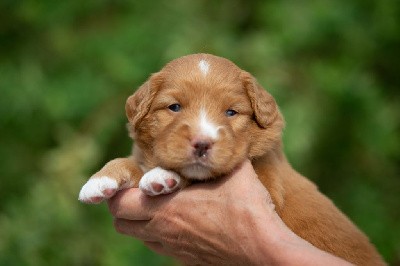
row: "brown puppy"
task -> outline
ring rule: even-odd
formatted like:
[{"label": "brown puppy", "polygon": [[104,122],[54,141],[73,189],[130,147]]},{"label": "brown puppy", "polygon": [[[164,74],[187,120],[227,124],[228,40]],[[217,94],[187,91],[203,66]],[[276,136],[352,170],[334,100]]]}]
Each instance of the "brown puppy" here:
[{"label": "brown puppy", "polygon": [[343,258],[358,265],[384,265],[383,260],[364,234],[328,199],[318,191],[315,185],[292,169],[282,152],[281,134],[284,123],[280,112],[272,96],[265,91],[250,74],[242,70],[228,60],[208,54],[195,54],[176,59],[168,64],[159,72],[151,76],[127,101],[126,108],[131,136],[135,141],[132,157],[112,160],[97,173],[83,186],[79,196],[80,200],[89,203],[97,203],[112,196],[120,189],[138,185],[147,195],[156,195],[172,192],[187,185],[192,180],[204,180],[217,177],[228,173],[247,158],[251,160],[254,168],[260,179],[270,193],[278,213],[284,222],[298,235],[319,248]]}]

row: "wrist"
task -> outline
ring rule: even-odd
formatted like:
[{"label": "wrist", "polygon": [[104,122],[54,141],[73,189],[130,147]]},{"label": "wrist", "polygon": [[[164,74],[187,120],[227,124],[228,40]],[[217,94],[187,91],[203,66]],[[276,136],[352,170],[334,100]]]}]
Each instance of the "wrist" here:
[{"label": "wrist", "polygon": [[[262,257],[267,261],[263,261],[261,265],[289,265],[288,262],[287,257],[294,252],[297,245],[295,239],[296,235],[290,231],[279,217],[272,219],[276,221],[274,221],[269,223],[269,226],[263,230],[259,236],[263,241],[258,242],[261,243],[260,248]],[[277,216],[279,215],[273,213]]]},{"label": "wrist", "polygon": [[292,232],[280,218],[275,211],[270,212],[263,212],[267,215],[260,219],[260,223],[258,225],[259,230],[254,230],[255,234],[255,242],[257,253],[254,257],[253,265],[309,265],[313,261],[314,255],[322,255],[318,253],[329,254],[319,250],[309,243]]},{"label": "wrist", "polygon": [[256,210],[251,216],[253,219],[251,228],[249,227],[250,232],[246,232],[251,236],[251,246],[247,249],[249,252],[247,256],[249,260],[249,265],[287,265],[286,257],[288,256],[295,245],[295,239],[300,238],[287,228],[281,219],[274,210],[268,206],[262,210]]}]

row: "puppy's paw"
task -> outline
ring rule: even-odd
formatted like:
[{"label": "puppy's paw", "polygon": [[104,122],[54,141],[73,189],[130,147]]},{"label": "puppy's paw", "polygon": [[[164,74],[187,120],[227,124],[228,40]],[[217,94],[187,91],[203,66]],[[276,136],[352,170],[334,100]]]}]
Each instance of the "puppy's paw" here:
[{"label": "puppy's paw", "polygon": [[82,188],[79,194],[79,200],[85,203],[89,203],[96,204],[101,202],[106,199],[110,198],[119,190],[125,188],[131,187],[133,185],[125,183],[123,186],[119,186],[116,180],[106,176],[100,177],[94,177],[90,178],[87,182]]},{"label": "puppy's paw", "polygon": [[156,167],[144,174],[139,183],[139,188],[146,194],[150,196],[154,196],[162,194],[168,194],[173,192],[177,190],[184,185],[183,179],[176,173],[172,171],[165,170],[159,167]]}]

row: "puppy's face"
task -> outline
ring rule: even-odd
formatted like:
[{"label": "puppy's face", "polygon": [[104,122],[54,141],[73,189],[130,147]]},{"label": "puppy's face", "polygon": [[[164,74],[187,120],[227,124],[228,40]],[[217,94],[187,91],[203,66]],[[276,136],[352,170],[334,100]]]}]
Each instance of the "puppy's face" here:
[{"label": "puppy's face", "polygon": [[175,171],[187,178],[200,180],[226,174],[246,158],[261,156],[280,143],[280,135],[283,124],[280,114],[272,97],[261,88],[250,74],[241,70],[231,62],[225,59],[209,55],[200,54],[188,56],[172,61],[158,73],[154,74],[135,94],[128,99],[126,107],[132,133],[137,145],[142,151],[144,163],[151,167],[157,166]]}]

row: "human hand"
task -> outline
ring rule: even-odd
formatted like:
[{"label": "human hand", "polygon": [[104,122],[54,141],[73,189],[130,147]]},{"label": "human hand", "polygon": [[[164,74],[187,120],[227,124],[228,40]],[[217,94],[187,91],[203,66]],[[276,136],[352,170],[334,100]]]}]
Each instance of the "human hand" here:
[{"label": "human hand", "polygon": [[[130,189],[120,192],[114,197],[108,201],[110,210],[115,219],[115,227],[118,232],[140,239],[151,249],[160,254],[174,257],[188,265],[264,265],[284,263],[307,264],[307,254],[318,255],[315,259],[334,259],[330,262],[346,263],[339,259],[317,249],[291,232],[282,221],[274,210],[274,206],[268,192],[258,179],[250,162],[246,161],[230,175],[202,184],[195,184],[176,193],[164,196],[152,197],[147,196],[138,189]],[[294,261],[287,260],[294,257]]]}]

